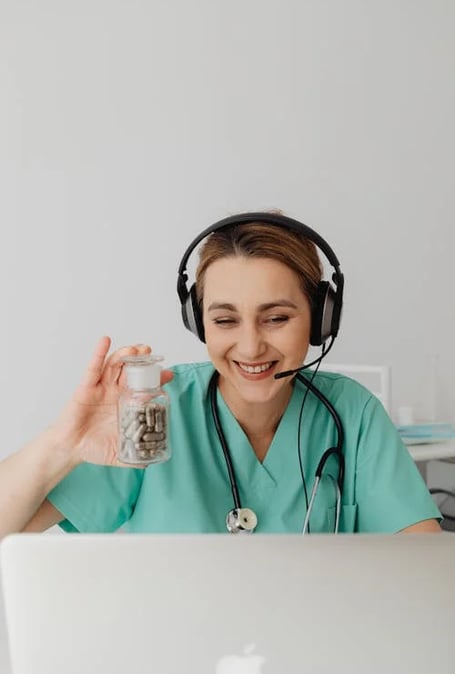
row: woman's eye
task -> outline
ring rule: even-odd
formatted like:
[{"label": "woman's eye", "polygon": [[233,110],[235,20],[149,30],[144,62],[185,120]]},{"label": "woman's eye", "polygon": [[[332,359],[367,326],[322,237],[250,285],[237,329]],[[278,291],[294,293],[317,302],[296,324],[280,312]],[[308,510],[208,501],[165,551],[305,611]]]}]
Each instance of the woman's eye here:
[{"label": "woman's eye", "polygon": [[289,320],[289,317],[284,315],[278,315],[276,316],[271,316],[266,319],[266,323],[267,322],[271,324],[277,324],[285,322]]},{"label": "woman's eye", "polygon": [[[212,319],[212,322],[216,325],[222,327],[230,327],[238,323],[238,319],[231,317],[217,317]],[[289,320],[289,316],[285,315],[272,315],[274,316],[265,317],[262,322],[267,325],[277,325],[285,322]]]},{"label": "woman's eye", "polygon": [[213,319],[213,321],[215,324],[216,325],[224,326],[225,325],[230,325],[234,323],[235,322],[234,319],[230,318],[217,318]]}]

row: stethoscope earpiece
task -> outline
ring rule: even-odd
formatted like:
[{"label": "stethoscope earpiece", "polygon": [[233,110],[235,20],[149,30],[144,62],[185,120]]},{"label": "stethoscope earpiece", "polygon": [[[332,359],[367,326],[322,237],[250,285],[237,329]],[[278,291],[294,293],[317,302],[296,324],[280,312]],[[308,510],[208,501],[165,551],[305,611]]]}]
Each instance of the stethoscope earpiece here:
[{"label": "stethoscope earpiece", "polygon": [[233,534],[242,533],[253,533],[256,527],[258,522],[256,514],[250,508],[241,508],[239,509],[233,509],[228,512],[226,519],[226,524],[228,532]]}]

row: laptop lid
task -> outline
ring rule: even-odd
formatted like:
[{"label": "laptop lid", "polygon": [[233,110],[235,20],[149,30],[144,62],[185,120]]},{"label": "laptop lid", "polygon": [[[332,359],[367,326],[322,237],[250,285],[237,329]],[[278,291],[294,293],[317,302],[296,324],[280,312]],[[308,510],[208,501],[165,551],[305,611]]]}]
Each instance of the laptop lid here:
[{"label": "laptop lid", "polygon": [[80,535],[50,536],[25,534],[6,537],[0,549],[13,674],[153,674],[324,674],[360,674],[453,672],[454,656],[451,646],[455,619],[455,537],[445,534],[383,536],[315,535],[306,537],[285,535],[239,536],[215,535]]}]

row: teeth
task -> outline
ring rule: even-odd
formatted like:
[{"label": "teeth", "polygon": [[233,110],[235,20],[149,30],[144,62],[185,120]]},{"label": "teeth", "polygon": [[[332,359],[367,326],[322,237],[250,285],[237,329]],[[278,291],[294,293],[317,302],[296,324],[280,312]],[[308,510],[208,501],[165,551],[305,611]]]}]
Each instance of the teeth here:
[{"label": "teeth", "polygon": [[250,366],[239,363],[240,368],[246,372],[253,374],[256,373],[260,373],[265,371],[271,367],[272,363],[273,362],[269,362],[262,365],[254,366]]}]

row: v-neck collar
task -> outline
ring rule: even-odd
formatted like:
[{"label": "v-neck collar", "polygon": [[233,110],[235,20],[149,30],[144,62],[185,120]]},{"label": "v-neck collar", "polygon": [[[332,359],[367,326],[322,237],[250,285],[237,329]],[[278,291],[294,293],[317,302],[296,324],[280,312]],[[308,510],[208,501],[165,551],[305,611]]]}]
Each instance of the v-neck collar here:
[{"label": "v-neck collar", "polygon": [[[259,461],[247,436],[227,405],[218,387],[216,391],[216,401],[220,421],[230,453],[236,477],[238,481],[253,490],[263,492],[265,488],[272,488],[277,486],[281,478],[289,470],[286,466],[291,457],[296,457],[298,423],[296,423],[301,405],[301,392],[294,384],[293,391],[274,435],[263,462]],[[295,428],[295,438],[289,439],[289,427]]]}]

